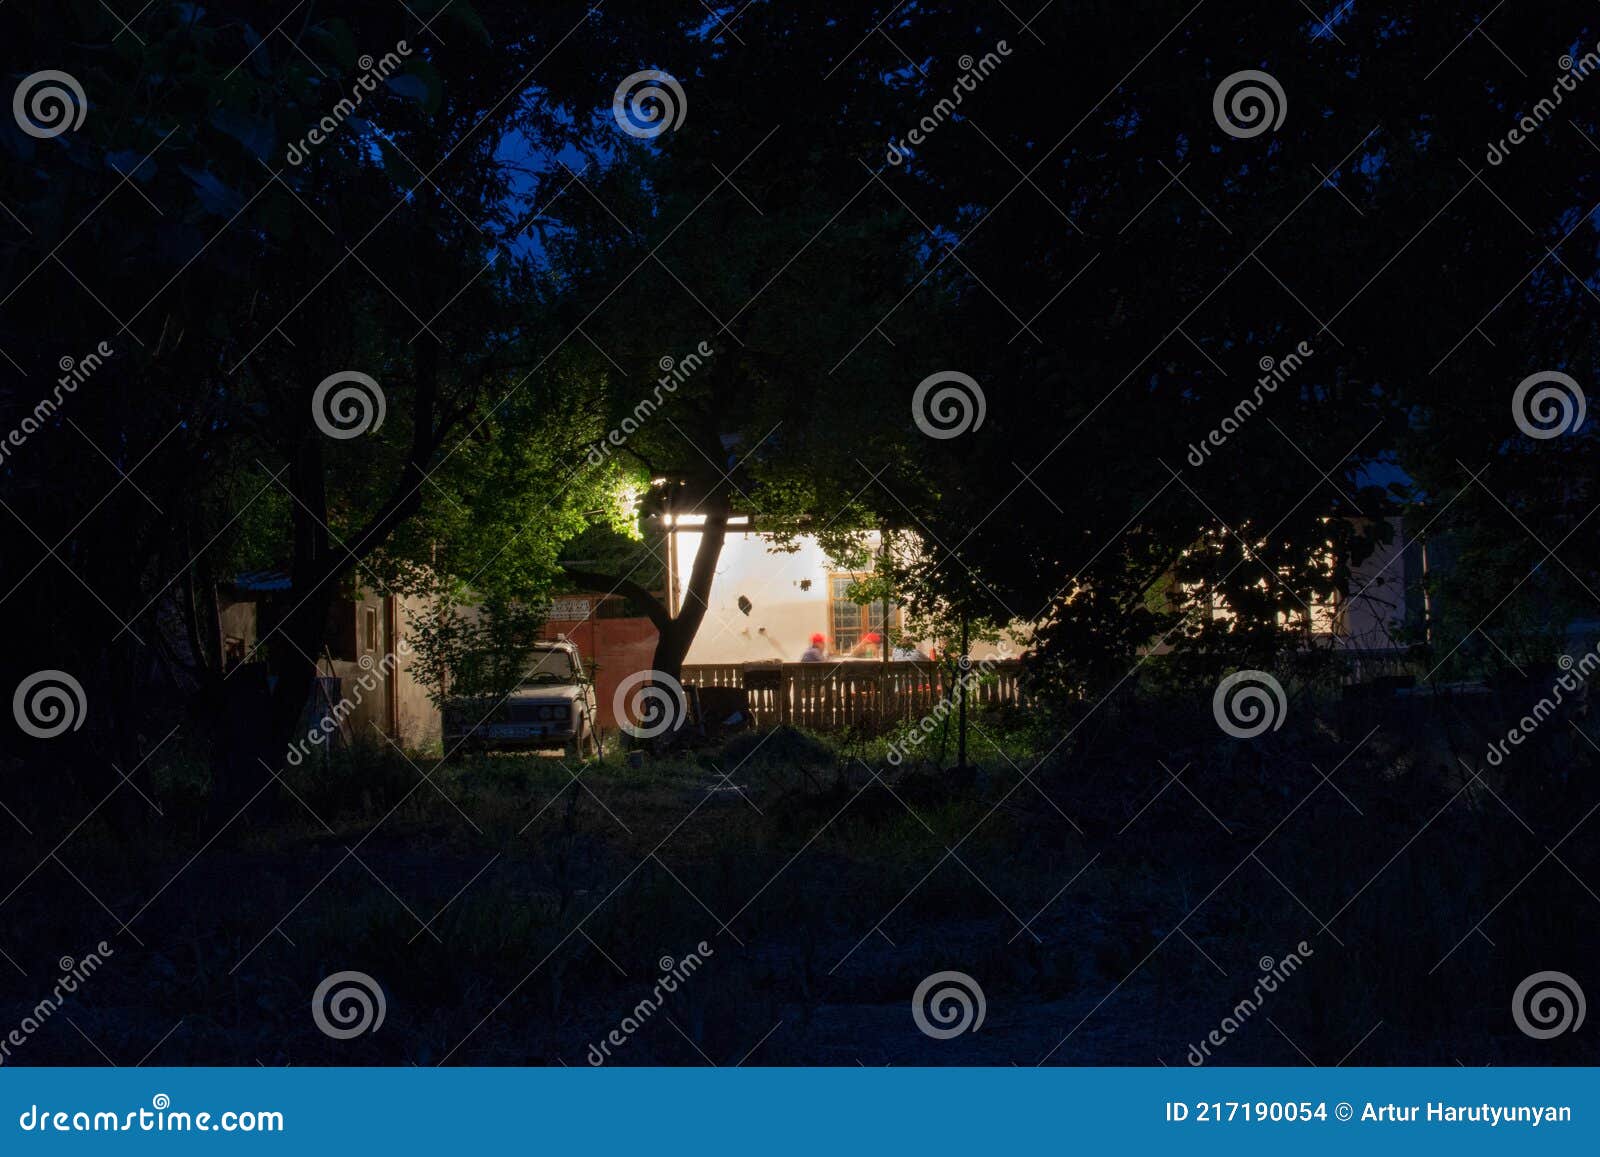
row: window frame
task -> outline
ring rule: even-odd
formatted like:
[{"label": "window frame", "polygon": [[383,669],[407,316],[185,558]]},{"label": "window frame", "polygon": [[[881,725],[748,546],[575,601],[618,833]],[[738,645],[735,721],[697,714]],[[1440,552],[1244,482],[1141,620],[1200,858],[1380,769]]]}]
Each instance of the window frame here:
[{"label": "window frame", "polygon": [[[884,635],[884,647],[891,646],[890,634],[902,630],[904,623],[904,609],[899,603],[890,603],[886,630],[883,617],[884,607],[882,599],[861,604],[835,593],[835,584],[842,579],[845,585],[873,577],[870,572],[829,571],[827,575],[827,635],[830,653],[841,654],[854,649],[869,632],[877,631]],[[857,620],[852,639],[847,646],[841,644],[836,607],[853,607]]]}]

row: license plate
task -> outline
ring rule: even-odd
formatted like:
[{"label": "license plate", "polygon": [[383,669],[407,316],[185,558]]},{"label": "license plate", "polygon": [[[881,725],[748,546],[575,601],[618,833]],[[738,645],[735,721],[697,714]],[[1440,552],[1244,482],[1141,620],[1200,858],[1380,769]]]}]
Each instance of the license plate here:
[{"label": "license plate", "polygon": [[546,731],[542,726],[515,724],[491,724],[486,729],[490,738],[517,739],[542,737]]}]

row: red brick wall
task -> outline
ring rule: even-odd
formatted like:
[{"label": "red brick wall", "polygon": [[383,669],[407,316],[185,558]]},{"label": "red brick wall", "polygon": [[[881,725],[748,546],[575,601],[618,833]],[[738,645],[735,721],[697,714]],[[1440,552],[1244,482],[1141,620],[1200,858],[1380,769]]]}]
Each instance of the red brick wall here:
[{"label": "red brick wall", "polygon": [[653,625],[645,617],[599,618],[592,614],[582,621],[552,620],[545,625],[545,636],[551,639],[563,635],[576,644],[583,658],[585,669],[596,678],[596,698],[601,725],[608,735],[616,733],[616,723],[613,713],[613,702],[617,686],[630,674],[650,668],[658,635]]}]

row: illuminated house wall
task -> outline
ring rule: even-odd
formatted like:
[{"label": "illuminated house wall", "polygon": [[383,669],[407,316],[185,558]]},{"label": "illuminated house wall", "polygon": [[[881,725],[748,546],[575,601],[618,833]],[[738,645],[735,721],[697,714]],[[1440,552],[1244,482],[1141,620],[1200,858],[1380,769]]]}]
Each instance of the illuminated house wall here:
[{"label": "illuminated house wall", "polygon": [[[829,576],[837,572],[813,536],[801,536],[795,554],[773,549],[767,538],[734,525],[728,531],[711,589],[708,612],[687,657],[687,663],[735,663],[778,660],[797,662],[814,632],[832,636],[830,624]],[[671,567],[680,598],[702,536],[697,530],[682,529],[670,537],[676,552]],[[749,600],[749,615],[740,610],[740,597]]]}]

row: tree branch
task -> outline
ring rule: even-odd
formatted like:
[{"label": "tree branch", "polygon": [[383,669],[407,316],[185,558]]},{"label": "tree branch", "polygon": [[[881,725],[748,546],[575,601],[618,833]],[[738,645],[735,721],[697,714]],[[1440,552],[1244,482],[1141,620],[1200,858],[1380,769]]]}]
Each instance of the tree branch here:
[{"label": "tree branch", "polygon": [[647,616],[658,631],[665,632],[672,626],[672,619],[665,605],[643,586],[631,580],[563,564],[563,570],[572,579],[590,589],[623,594],[643,608]]}]

